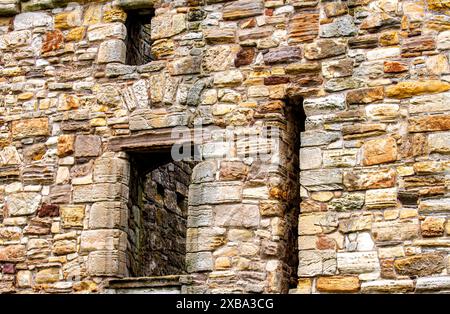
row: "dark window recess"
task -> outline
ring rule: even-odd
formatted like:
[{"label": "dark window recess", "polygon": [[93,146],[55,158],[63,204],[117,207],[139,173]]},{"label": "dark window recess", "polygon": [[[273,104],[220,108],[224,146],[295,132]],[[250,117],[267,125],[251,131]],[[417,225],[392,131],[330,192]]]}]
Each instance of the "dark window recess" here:
[{"label": "dark window recess", "polygon": [[126,45],[127,49],[126,60],[126,64],[131,65],[141,65],[149,62],[153,60],[151,53],[151,47],[152,43],[151,38],[151,20],[154,15],[154,10],[137,10],[135,11],[128,11],[126,23],[127,32]]},{"label": "dark window recess", "polygon": [[135,153],[129,153],[131,168],[131,173],[129,185],[130,193],[129,204],[128,239],[127,262],[129,277],[140,277],[174,275],[186,273],[186,267],[185,263],[188,201],[188,193],[192,169],[195,163],[184,161],[173,161],[169,152]]},{"label": "dark window recess", "polygon": [[298,257],[298,220],[300,212],[300,207],[299,205],[301,200],[300,195],[300,158],[299,154],[301,145],[300,140],[300,134],[305,131],[306,121],[306,115],[303,108],[303,98],[291,98],[286,101],[285,113],[287,126],[288,145],[286,146],[287,150],[286,156],[289,156],[287,161],[286,168],[288,175],[289,185],[291,188],[286,206],[286,221],[290,223],[287,229],[286,244],[288,249],[285,257],[286,263],[289,267],[290,278],[290,288],[296,287],[298,282],[297,270],[299,262]]}]

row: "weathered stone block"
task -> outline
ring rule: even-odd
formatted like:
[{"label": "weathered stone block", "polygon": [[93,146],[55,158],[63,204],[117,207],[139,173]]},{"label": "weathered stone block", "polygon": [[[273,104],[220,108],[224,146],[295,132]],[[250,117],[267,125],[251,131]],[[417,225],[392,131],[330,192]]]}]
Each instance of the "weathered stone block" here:
[{"label": "weathered stone block", "polygon": [[14,146],[5,146],[0,152],[0,166],[11,166],[20,165],[21,163],[21,159],[19,154]]},{"label": "weathered stone block", "polygon": [[399,115],[399,109],[400,109],[399,105],[395,104],[372,104],[367,106],[366,107],[366,113],[368,117],[375,121],[394,121]]},{"label": "weathered stone block", "polygon": [[224,6],[223,17],[226,20],[232,20],[241,19],[246,17],[250,17],[254,16],[259,15],[264,11],[264,6],[263,1],[259,0],[239,0],[228,4]]},{"label": "weathered stone block", "polygon": [[377,170],[370,169],[364,170],[344,171],[343,178],[343,182],[346,188],[351,191],[393,187],[396,181],[397,172],[393,169],[386,168],[388,169],[375,169]]},{"label": "weathered stone block", "polygon": [[129,166],[127,161],[123,159],[117,157],[112,153],[104,153],[100,158],[96,159],[94,163],[93,174],[93,178],[94,182],[105,183],[121,183],[128,184],[129,178]]},{"label": "weathered stone block", "polygon": [[339,149],[335,150],[329,150],[323,151],[323,166],[328,168],[333,167],[331,168],[346,167],[352,167],[356,166],[357,162],[358,149]]},{"label": "weathered stone block", "polygon": [[96,251],[90,253],[87,260],[87,273],[92,276],[116,276],[121,277],[125,276],[126,272],[126,256],[124,252],[118,251]]},{"label": "weathered stone block", "polygon": [[329,144],[336,141],[340,138],[340,134],[338,132],[334,132],[318,130],[313,130],[309,131],[306,131],[301,133],[301,147],[318,146],[328,144]]},{"label": "weathered stone block", "polygon": [[21,262],[25,260],[26,254],[26,250],[24,245],[7,245],[9,246],[0,247],[0,261],[3,262]]},{"label": "weathered stone block", "polygon": [[257,227],[259,224],[259,209],[257,205],[244,204],[242,205],[223,205],[215,206],[213,211],[214,215],[214,219],[215,225],[219,226],[230,227],[247,227],[245,228]]},{"label": "weathered stone block", "polygon": [[372,222],[374,217],[370,214],[353,214],[348,218],[340,219],[339,222],[339,230],[343,233],[350,233],[367,230],[371,230]]},{"label": "weathered stone block", "polygon": [[443,131],[450,130],[450,115],[432,115],[430,116],[426,116],[414,118],[409,118],[409,125],[408,130],[411,132],[416,132],[439,131]]},{"label": "weathered stone block", "polygon": [[226,229],[222,228],[214,227],[212,228],[190,228],[187,230],[186,241],[186,251],[191,253],[195,252],[208,251],[212,251],[222,246],[226,243],[226,239],[225,234]]},{"label": "weathered stone block", "polygon": [[35,276],[35,282],[38,284],[43,284],[54,283],[62,279],[62,275],[61,270],[59,267],[52,267],[48,268],[45,268],[38,271]]},{"label": "weathered stone block", "polygon": [[319,31],[319,12],[315,11],[301,11],[298,13],[291,17],[289,26],[288,28],[289,32],[289,36],[288,43],[297,43],[310,42],[315,39],[318,35]]},{"label": "weathered stone block", "polygon": [[60,208],[61,220],[63,229],[64,228],[78,228],[83,227],[83,222],[85,214],[85,206],[81,205],[61,205]]},{"label": "weathered stone block", "polygon": [[361,209],[364,205],[365,201],[365,197],[363,193],[343,193],[341,197],[332,199],[328,204],[328,208],[331,210],[336,211],[346,211],[357,210]]},{"label": "weathered stone block", "polygon": [[64,239],[56,241],[53,244],[53,250],[52,250],[54,255],[65,255],[69,254],[74,253],[77,251],[77,241],[74,239],[68,240],[70,239]]},{"label": "weathered stone block", "polygon": [[428,137],[428,141],[427,141],[430,152],[435,153],[437,153],[450,154],[450,132],[441,132],[443,133],[439,133],[429,134]]},{"label": "weathered stone block", "polygon": [[16,120],[12,121],[12,135],[14,139],[18,139],[35,136],[49,136],[49,127],[48,118],[44,118],[36,118],[30,119]]},{"label": "weathered stone block", "polygon": [[187,253],[186,256],[186,265],[188,273],[200,272],[213,270],[213,260],[212,253],[210,252],[198,252],[194,253]]},{"label": "weathered stone block", "polygon": [[73,199],[74,203],[88,203],[100,201],[108,201],[123,200],[128,197],[128,187],[122,184],[118,183],[97,183],[92,185],[77,185],[73,187]]},{"label": "weathered stone block", "polygon": [[62,135],[58,137],[57,152],[58,157],[65,157],[73,153],[74,152],[74,148],[75,136],[73,135]]},{"label": "weathered stone block", "polygon": [[323,76],[330,79],[333,78],[337,78],[350,76],[353,74],[353,70],[354,62],[352,59],[338,59],[340,60],[335,60],[324,62],[322,64],[322,70]]},{"label": "weathered stone block", "polygon": [[32,272],[27,270],[20,270],[22,271],[18,271],[16,276],[17,286],[20,288],[27,288],[31,287],[32,283]]},{"label": "weathered stone block", "polygon": [[293,62],[302,58],[302,53],[301,48],[293,46],[285,46],[287,47],[282,47],[270,50],[269,51],[268,53],[264,54],[264,62],[267,64],[271,64],[284,63]]},{"label": "weathered stone block", "polygon": [[450,277],[438,277],[432,276],[434,277],[428,277],[418,278],[416,282],[416,291],[424,292],[428,292],[429,293],[433,291],[446,290],[450,289]]},{"label": "weathered stone block", "polygon": [[51,222],[50,218],[43,218],[35,217],[30,220],[30,221],[28,225],[24,228],[24,233],[30,235],[45,235],[50,233],[51,223]]},{"label": "weathered stone block", "polygon": [[419,204],[419,211],[423,213],[430,212],[446,212],[450,211],[450,199],[448,198],[441,198],[439,199],[433,199],[421,200]]},{"label": "weathered stone block", "polygon": [[234,55],[232,47],[228,45],[218,45],[210,47],[206,50],[201,61],[202,63],[202,69],[209,72],[224,71],[228,69],[233,63],[233,59]]},{"label": "weathered stone block", "polygon": [[69,29],[73,27],[80,26],[82,22],[82,12],[79,8],[74,10],[65,12],[59,13],[54,16],[54,22],[55,28],[63,30]]},{"label": "weathered stone block", "polygon": [[446,50],[450,49],[450,30],[448,30],[438,34],[437,41],[437,48],[441,50]]},{"label": "weathered stone block", "polygon": [[214,75],[214,84],[219,87],[235,86],[236,85],[240,84],[243,80],[244,78],[242,74],[239,70],[232,70],[230,71],[218,73]]},{"label": "weathered stone block", "polygon": [[320,168],[320,167],[322,163],[322,153],[320,148],[302,148],[300,151],[300,169],[305,170],[311,169]]},{"label": "weathered stone block", "polygon": [[53,21],[52,17],[46,13],[42,12],[28,12],[26,13],[22,13],[15,16],[14,21],[14,29],[16,30],[33,29],[31,28],[42,27],[47,28],[51,26]]},{"label": "weathered stone block", "polygon": [[237,202],[241,201],[242,193],[242,182],[218,182],[216,183],[207,183],[191,185],[189,191],[189,205],[217,204],[231,202]]},{"label": "weathered stone block", "polygon": [[151,21],[151,36],[152,40],[171,37],[178,34],[182,32],[186,29],[187,25],[186,15],[181,13],[177,14],[164,14],[155,16]]},{"label": "weathered stone block", "polygon": [[366,282],[362,283],[361,288],[361,293],[406,293],[414,291],[414,282],[411,280],[404,279],[406,280],[383,280]]},{"label": "weathered stone block", "polygon": [[444,233],[444,226],[446,219],[445,217],[426,217],[424,221],[421,224],[421,233],[423,237],[433,237],[442,236]]},{"label": "weathered stone block", "polygon": [[342,173],[341,169],[324,169],[322,170],[314,170],[304,171],[300,179],[300,184],[312,191],[329,190],[334,190],[342,188]]},{"label": "weathered stone block", "polygon": [[202,59],[198,57],[185,57],[183,58],[179,58],[169,63],[168,68],[170,74],[176,76],[176,75],[180,75],[193,74],[200,73]]},{"label": "weathered stone block", "polygon": [[127,225],[128,211],[124,203],[120,202],[95,202],[91,207],[89,213],[89,229],[99,229],[106,228],[110,229],[117,228],[123,228]]},{"label": "weathered stone block", "polygon": [[382,47],[380,48],[371,49],[371,50],[367,52],[366,57],[367,55],[367,60],[371,61],[378,60],[382,60],[400,56],[401,51],[399,47]]},{"label": "weathered stone block", "polygon": [[361,89],[350,91],[347,93],[347,103],[350,104],[365,104],[373,102],[378,100],[382,100],[384,97],[384,88],[382,87],[376,87],[372,88],[369,88]]},{"label": "weathered stone block", "polygon": [[93,135],[78,135],[76,138],[74,147],[75,149],[75,157],[95,157],[100,155],[101,154],[102,146],[101,138],[99,136]]},{"label": "weathered stone block", "polygon": [[396,85],[390,86],[386,88],[386,96],[388,97],[401,99],[424,94],[444,92],[450,90],[450,83],[442,81],[436,80],[429,80],[427,81],[413,81],[401,82]]},{"label": "weathered stone block", "polygon": [[148,109],[138,109],[133,112],[130,116],[129,124],[130,130],[134,131],[161,128],[181,126],[187,125],[189,116],[186,112],[177,112],[169,113],[171,112],[156,113],[152,110]]},{"label": "weathered stone block", "polygon": [[323,39],[310,44],[306,44],[304,48],[304,52],[305,58],[311,60],[315,60],[327,58],[340,55],[345,53],[346,49],[345,45],[336,41],[329,39]]},{"label": "weathered stone block", "polygon": [[322,292],[337,293],[349,293],[358,292],[360,288],[360,282],[358,277],[354,276],[333,276],[329,277],[319,277],[317,280],[317,290]]},{"label": "weathered stone block", "polygon": [[299,219],[298,228],[298,234],[301,235],[314,235],[322,233],[322,228],[320,222],[325,216],[325,214],[321,213],[323,214],[310,214],[306,215],[304,214],[300,215]]},{"label": "weathered stone block", "polygon": [[190,206],[188,210],[188,215],[187,226],[188,228],[205,227],[212,226],[213,224],[213,212],[211,207],[207,206]]},{"label": "weathered stone block", "polygon": [[231,180],[229,181],[240,180],[245,179],[248,173],[248,171],[247,167],[243,162],[239,161],[222,161],[220,164],[220,170],[219,175],[221,180]]},{"label": "weathered stone block", "polygon": [[411,219],[413,220],[395,221],[390,221],[374,222],[372,225],[372,232],[375,240],[380,242],[387,241],[401,241],[410,240],[419,237],[419,223],[417,219]]},{"label": "weathered stone block", "polygon": [[248,65],[252,64],[256,54],[254,48],[250,47],[242,47],[238,52],[234,61],[234,65],[238,68],[239,67]]},{"label": "weathered stone block", "polygon": [[125,251],[127,244],[127,234],[123,231],[115,229],[111,230],[107,229],[101,230],[89,230],[81,232],[80,245],[80,253],[83,253],[95,251],[112,251],[116,250],[121,251]]},{"label": "weathered stone block", "polygon": [[13,216],[30,215],[35,213],[39,207],[41,199],[41,195],[39,193],[29,192],[21,192],[10,195],[6,197],[6,201],[8,208],[9,215]]},{"label": "weathered stone block", "polygon": [[380,267],[377,252],[337,252],[337,266],[340,273],[354,273],[358,274],[363,273],[368,273],[378,271]]},{"label": "weathered stone block", "polygon": [[437,253],[425,253],[416,255],[399,258],[394,261],[394,266],[397,273],[401,275],[412,276],[427,276],[440,273],[445,268],[444,261],[444,255]]},{"label": "weathered stone block", "polygon": [[310,277],[318,275],[334,275],[337,269],[336,266],[336,252],[328,250],[321,251],[299,251],[299,262],[298,275],[301,277]]},{"label": "weathered stone block", "polygon": [[97,24],[89,27],[87,31],[87,37],[89,41],[93,41],[104,40],[107,38],[113,38],[123,40],[125,40],[127,32],[125,25],[122,23],[109,23],[107,24]]},{"label": "weathered stone block", "polygon": [[327,114],[340,111],[345,110],[346,106],[345,101],[345,94],[334,94],[332,95],[316,98],[305,98],[303,103],[303,107],[307,116],[322,114]]},{"label": "weathered stone block", "polygon": [[212,29],[208,29],[204,30],[204,32],[205,40],[210,44],[219,44],[234,43],[236,40],[236,33],[235,29],[231,28],[210,28]]},{"label": "weathered stone block", "polygon": [[320,37],[331,37],[348,36],[357,35],[358,29],[354,23],[353,16],[349,15],[346,15],[334,18],[332,22],[325,24],[320,25]]},{"label": "weathered stone block", "polygon": [[125,63],[126,55],[126,48],[125,43],[121,40],[116,39],[112,39],[107,41],[102,42],[99,47],[97,61],[99,63],[108,63],[112,62]]},{"label": "weathered stone block", "polygon": [[370,190],[366,191],[365,205],[367,209],[379,209],[393,207],[397,206],[397,188],[389,188],[387,189],[380,189]]},{"label": "weathered stone block", "polygon": [[342,77],[338,78],[334,78],[327,81],[325,85],[325,90],[329,92],[344,91],[342,90],[353,89],[357,89],[366,86],[366,85],[362,79],[353,77]]}]

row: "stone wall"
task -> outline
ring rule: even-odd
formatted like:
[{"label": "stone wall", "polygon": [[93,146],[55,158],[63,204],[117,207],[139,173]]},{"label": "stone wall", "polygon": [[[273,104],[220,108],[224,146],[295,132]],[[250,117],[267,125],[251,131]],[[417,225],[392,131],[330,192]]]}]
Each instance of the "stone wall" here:
[{"label": "stone wall", "polygon": [[[186,269],[190,275],[182,280],[184,292],[365,292],[425,292],[450,290],[449,234],[450,72],[449,65],[450,35],[449,2],[442,0],[359,0],[337,1],[294,0],[153,0],[76,1],[65,5],[65,1],[0,0],[0,202],[0,292],[103,292],[108,280],[127,277],[127,250],[129,244],[130,152],[137,148],[150,150],[173,144],[169,129],[176,126],[214,125],[210,139],[200,144],[203,159],[193,170],[188,200]],[[155,16],[151,22],[152,61],[141,65],[126,65],[126,10],[155,9]],[[263,161],[241,155],[241,151],[258,152],[261,144],[245,134],[260,134],[267,125],[280,129],[279,137],[269,140],[280,144],[275,159]],[[303,106],[307,122],[301,136],[299,171],[296,159],[297,132],[289,117],[294,106]],[[298,281],[291,268],[296,268],[298,248]],[[298,224],[298,247],[293,244]]]}]

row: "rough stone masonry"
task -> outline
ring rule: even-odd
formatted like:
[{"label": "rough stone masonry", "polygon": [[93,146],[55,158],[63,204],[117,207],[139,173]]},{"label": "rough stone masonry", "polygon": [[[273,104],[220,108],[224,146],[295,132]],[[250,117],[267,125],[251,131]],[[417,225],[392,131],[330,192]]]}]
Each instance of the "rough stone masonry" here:
[{"label": "rough stone masonry", "polygon": [[[129,254],[133,245],[130,236],[130,150],[137,147],[148,151],[169,144],[168,130],[178,125],[192,128],[197,121],[219,128],[213,136],[222,137],[230,125],[236,133],[257,132],[261,126],[277,126],[281,131],[280,164],[274,167],[262,161],[238,157],[236,148],[243,145],[252,150],[252,144],[236,140],[231,147],[207,142],[201,146],[204,159],[193,168],[189,187],[185,259],[186,271],[178,277],[181,292],[294,293],[413,293],[450,291],[450,63],[450,3],[446,0],[174,0],[67,1],[63,0],[0,0],[0,285],[0,293],[91,293],[114,292],[108,282],[132,277]],[[155,10],[150,23],[150,62],[127,65],[127,15],[136,10]],[[291,115],[291,110],[305,111],[307,121]]]}]

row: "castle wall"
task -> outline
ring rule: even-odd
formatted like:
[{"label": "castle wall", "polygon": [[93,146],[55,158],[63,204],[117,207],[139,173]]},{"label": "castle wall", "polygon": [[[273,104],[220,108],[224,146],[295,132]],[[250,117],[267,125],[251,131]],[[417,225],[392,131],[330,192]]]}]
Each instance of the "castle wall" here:
[{"label": "castle wall", "polygon": [[[183,292],[296,292],[300,293],[355,292],[425,292],[450,290],[449,232],[450,102],[449,66],[450,34],[449,4],[443,0],[374,0],[324,1],[290,0],[204,0],[154,1],[127,0],[82,2],[5,0],[0,3],[0,235],[0,292],[102,292],[110,279],[128,277],[127,252],[131,246],[129,218],[131,151],[137,147],[150,151],[171,144],[170,129],[182,126],[193,131],[200,124],[215,128],[199,146],[203,159],[193,170],[188,198],[186,271],[190,274],[183,281]],[[126,10],[155,8],[151,23],[152,61],[142,65],[126,65]],[[279,134],[265,143],[248,134],[260,135],[267,126],[277,127]],[[268,159],[253,158],[266,145],[278,145],[277,154]],[[306,121],[290,113],[294,107],[306,114]],[[304,123],[306,128],[301,134],[298,152],[298,134]]]}]

